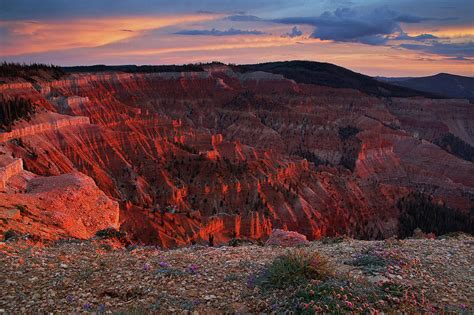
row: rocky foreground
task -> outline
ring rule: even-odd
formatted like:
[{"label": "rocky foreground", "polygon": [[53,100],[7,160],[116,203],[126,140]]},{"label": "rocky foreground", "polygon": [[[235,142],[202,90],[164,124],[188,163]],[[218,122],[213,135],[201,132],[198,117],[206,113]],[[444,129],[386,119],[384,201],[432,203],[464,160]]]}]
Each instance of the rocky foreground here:
[{"label": "rocky foreground", "polygon": [[[75,312],[122,313],[195,313],[199,314],[281,312],[289,310],[300,312],[365,312],[402,310],[407,311],[446,311],[472,313],[474,305],[473,282],[474,238],[465,234],[433,240],[418,239],[375,241],[364,241],[348,239],[330,239],[312,242],[303,248],[288,248],[249,244],[238,246],[207,247],[198,245],[172,250],[164,250],[154,247],[116,247],[111,240],[75,241],[61,241],[47,247],[34,246],[26,240],[18,240],[1,243],[0,264],[0,313]],[[279,271],[275,264],[275,257],[297,255],[302,252],[311,253],[316,252],[328,259],[325,266],[330,275],[317,279],[292,278],[290,282],[277,283],[268,276],[279,272],[284,281],[287,268]]]}]

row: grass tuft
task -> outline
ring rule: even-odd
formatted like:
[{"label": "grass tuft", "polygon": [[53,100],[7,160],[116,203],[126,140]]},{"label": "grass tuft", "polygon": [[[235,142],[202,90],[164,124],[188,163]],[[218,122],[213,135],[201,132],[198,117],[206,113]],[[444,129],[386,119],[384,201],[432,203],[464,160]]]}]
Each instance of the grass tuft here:
[{"label": "grass tuft", "polygon": [[283,288],[289,286],[295,286],[303,284],[311,280],[320,280],[328,278],[333,272],[333,271],[328,260],[317,252],[304,249],[294,249],[285,254],[274,259],[274,261],[270,263],[256,279],[256,283],[265,288]]}]

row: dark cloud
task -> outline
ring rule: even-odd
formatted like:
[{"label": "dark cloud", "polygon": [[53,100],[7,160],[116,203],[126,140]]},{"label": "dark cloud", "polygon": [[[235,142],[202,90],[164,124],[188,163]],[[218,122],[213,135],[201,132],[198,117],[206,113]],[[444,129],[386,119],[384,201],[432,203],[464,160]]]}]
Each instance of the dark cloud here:
[{"label": "dark cloud", "polygon": [[397,36],[391,39],[398,40],[407,40],[420,41],[435,40],[439,39],[438,37],[431,34],[422,34],[415,36],[411,36],[406,33],[402,32]]},{"label": "dark cloud", "polygon": [[395,17],[395,21],[405,23],[419,23],[425,21],[436,20],[433,18],[422,17],[410,14],[399,14],[399,15]]},{"label": "dark cloud", "polygon": [[294,26],[291,31],[292,32],[290,32],[284,35],[287,37],[288,37],[292,38],[301,36],[304,33],[296,26]]},{"label": "dark cloud", "polygon": [[426,21],[453,21],[459,19],[455,17],[438,18],[422,17],[414,15],[408,14],[402,14],[398,16],[397,20],[398,22],[407,23],[418,23]]},{"label": "dark cloud", "polygon": [[196,12],[196,13],[201,14],[216,14],[215,12],[207,10],[199,10],[197,11]]},{"label": "dark cloud", "polygon": [[62,0],[0,0],[0,19],[5,20],[28,19],[43,19],[89,17],[98,17],[140,15],[170,15],[187,14],[199,12],[208,14],[212,12],[217,13],[242,11],[247,12],[258,10],[264,11],[276,5],[284,8],[300,4],[303,0],[298,1],[294,0],[290,2],[277,0],[245,0],[233,1],[211,0],[175,0],[171,1],[167,0],[135,0],[131,1],[121,0],[82,0],[78,1]]},{"label": "dark cloud", "polygon": [[243,30],[231,28],[230,29],[221,31],[213,28],[214,29],[208,30],[184,30],[174,33],[175,34],[181,35],[204,36],[224,36],[245,35],[262,35],[266,33],[260,31],[254,30]]},{"label": "dark cloud", "polygon": [[461,59],[456,60],[463,60],[462,58],[470,58],[474,57],[474,42],[460,43],[449,43],[435,42],[426,45],[416,44],[402,44],[398,46],[407,49],[420,51],[428,53],[433,54],[449,56]]},{"label": "dark cloud", "polygon": [[243,14],[238,14],[236,15],[232,15],[225,18],[227,20],[233,21],[242,22],[262,21],[262,19],[256,16]]},{"label": "dark cloud", "polygon": [[273,22],[287,24],[304,24],[316,27],[310,37],[326,40],[330,40],[342,42],[358,42],[373,45],[381,45],[386,43],[394,35],[398,33],[403,33],[400,23],[419,23],[423,21],[434,20],[434,18],[425,17],[402,13],[383,7],[366,12],[350,8],[340,8],[332,12],[327,11],[317,17],[293,17],[277,19],[272,20]]}]

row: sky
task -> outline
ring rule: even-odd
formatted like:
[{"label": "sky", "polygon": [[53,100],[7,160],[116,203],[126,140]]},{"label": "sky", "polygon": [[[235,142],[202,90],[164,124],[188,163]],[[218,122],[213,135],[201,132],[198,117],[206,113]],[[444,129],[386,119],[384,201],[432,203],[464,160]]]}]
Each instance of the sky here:
[{"label": "sky", "polygon": [[0,0],[0,61],[53,63],[58,65],[179,64],[216,61],[240,64],[287,60],[309,60],[333,63],[366,74],[376,76],[422,76],[445,72],[474,77],[474,0],[219,0]]}]

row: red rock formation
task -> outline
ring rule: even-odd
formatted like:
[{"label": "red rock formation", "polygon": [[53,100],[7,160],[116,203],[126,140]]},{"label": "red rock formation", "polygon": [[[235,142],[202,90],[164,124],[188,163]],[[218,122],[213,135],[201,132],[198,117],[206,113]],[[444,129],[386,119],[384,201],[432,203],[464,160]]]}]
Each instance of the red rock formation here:
[{"label": "red rock formation", "polygon": [[308,245],[309,243],[305,235],[292,231],[286,231],[279,229],[274,229],[265,244],[267,246],[275,245],[285,247],[293,247],[297,246]]},{"label": "red rock formation", "polygon": [[[120,202],[120,226],[139,242],[173,246],[182,245],[192,241],[205,242],[209,234],[215,235],[216,242],[224,242],[235,236],[258,238],[267,237],[274,228],[297,231],[312,239],[328,235],[347,234],[368,239],[396,234],[398,221],[397,200],[409,192],[420,189],[456,208],[465,209],[472,207],[474,168],[472,163],[451,155],[431,142],[441,130],[448,130],[472,145],[474,137],[474,113],[471,104],[452,100],[398,99],[388,100],[371,97],[350,89],[337,89],[296,83],[278,76],[263,73],[237,74],[227,70],[213,69],[202,73],[125,74],[121,73],[75,74],[58,81],[37,84],[36,89],[28,85],[2,87],[2,93],[32,98],[39,106],[62,115],[87,117],[90,125],[82,118],[64,128],[37,128],[26,122],[14,128],[32,127],[32,132],[15,134],[22,139],[21,143],[10,141],[3,144],[15,157],[22,158],[26,169],[42,176],[59,175],[77,170],[91,177],[106,195]],[[361,131],[347,139],[340,136],[339,127],[355,126]],[[351,159],[355,162],[352,171],[340,164]],[[452,108],[453,112],[447,112],[444,105]]]},{"label": "red rock formation", "polygon": [[15,159],[8,157],[8,158],[1,156],[0,157],[0,190],[4,190],[6,187],[8,180],[12,177],[18,174],[23,171],[23,163],[22,159]]},{"label": "red rock formation", "polygon": [[[19,191],[10,190],[6,193],[0,193],[0,216],[4,218],[0,224],[0,231],[4,232],[11,229],[23,234],[29,234],[47,240],[53,240],[62,237],[73,237],[85,239],[90,238],[99,230],[110,227],[119,228],[119,207],[117,202],[113,201],[97,188],[92,179],[78,172],[49,177],[32,177],[26,173],[11,179],[11,189],[18,184],[25,187]],[[11,213],[15,213],[14,217]]]}]

